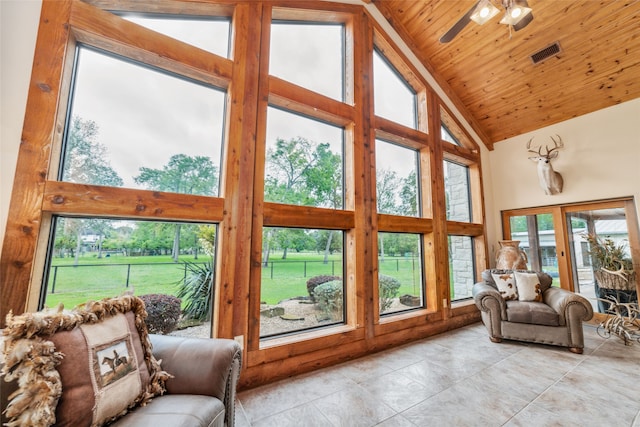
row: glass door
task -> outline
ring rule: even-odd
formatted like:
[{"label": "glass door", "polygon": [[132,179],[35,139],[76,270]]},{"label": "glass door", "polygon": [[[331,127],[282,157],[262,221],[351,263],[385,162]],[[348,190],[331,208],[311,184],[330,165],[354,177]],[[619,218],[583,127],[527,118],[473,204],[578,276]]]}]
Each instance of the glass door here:
[{"label": "glass door", "polygon": [[571,263],[574,290],[592,302],[595,312],[604,313],[610,305],[605,301],[613,296],[620,303],[637,302],[636,277],[628,272],[633,270],[633,258],[630,243],[630,229],[625,206],[622,202],[617,206],[602,208],[595,206],[591,209],[577,210],[570,209],[566,214],[566,223],[568,231],[568,239],[570,243]]},{"label": "glass door", "polygon": [[554,218],[551,212],[546,212],[532,214],[513,216],[509,216],[510,240],[520,241],[520,248],[524,250],[527,255],[528,261],[528,268],[537,271],[544,271],[553,277],[553,286],[559,286],[558,256]]}]

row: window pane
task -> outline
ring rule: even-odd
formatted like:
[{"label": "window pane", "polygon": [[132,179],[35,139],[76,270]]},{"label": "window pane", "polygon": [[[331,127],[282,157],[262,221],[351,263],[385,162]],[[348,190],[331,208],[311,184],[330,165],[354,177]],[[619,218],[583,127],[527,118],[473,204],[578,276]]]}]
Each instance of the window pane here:
[{"label": "window pane", "polygon": [[416,98],[415,93],[394,68],[374,49],[373,60],[374,82],[374,106],[375,114],[411,128],[416,128]]},{"label": "window pane", "polygon": [[152,294],[170,295],[181,299],[181,317],[173,334],[183,334],[178,329],[184,326],[195,327],[188,332],[203,337],[209,337],[213,296],[212,291],[215,260],[215,240],[217,225],[86,218],[54,217],[52,242],[49,251],[44,305],[54,307],[61,303],[70,308],[86,301],[118,296],[128,291],[137,296]]},{"label": "window pane", "polygon": [[343,288],[343,232],[334,230],[295,229],[287,228],[263,228],[263,241],[261,290],[260,337],[266,337],[343,323],[345,302]]},{"label": "window pane", "polygon": [[379,213],[418,217],[418,182],[417,177],[418,151],[379,140],[376,140],[376,180],[377,208]]},{"label": "window pane", "polygon": [[341,209],[343,205],[343,129],[274,108],[268,108],[265,172],[265,201]]},{"label": "window pane", "polygon": [[449,236],[449,256],[450,282],[451,300],[454,301],[472,297],[472,288],[475,281],[475,271],[473,247],[473,241],[471,237],[465,236]]},{"label": "window pane", "polygon": [[544,271],[553,277],[553,286],[560,286],[558,266],[558,258],[555,235],[555,226],[552,213],[544,213],[542,214],[510,217],[511,240],[519,241],[519,247],[526,253],[528,265],[531,270],[538,271]]},{"label": "window pane", "polygon": [[337,100],[343,101],[344,81],[343,74],[344,50],[343,35],[344,29],[343,25],[327,24],[303,24],[288,22],[272,23],[271,32],[270,59],[269,68],[270,74]]},{"label": "window pane", "polygon": [[466,222],[471,222],[470,192],[469,185],[469,170],[466,166],[444,160],[444,173],[446,204],[447,220]]},{"label": "window pane", "polygon": [[421,242],[421,236],[417,234],[395,233],[388,233],[380,232],[378,236],[379,258],[379,296],[380,314],[385,315],[422,307],[425,305]]},{"label": "window pane", "polygon": [[225,94],[217,90],[87,49],[80,49],[72,104],[71,119],[67,130],[62,179],[69,182],[139,188],[180,193],[216,196],[218,192]]},{"label": "window pane", "polygon": [[123,15],[123,18],[142,26],[205,50],[223,57],[228,57],[230,24],[228,20],[224,19],[207,19],[199,17],[148,15]]},{"label": "window pane", "polygon": [[441,125],[441,136],[442,140],[452,143],[459,146],[461,145],[458,140],[454,137],[444,125]]}]

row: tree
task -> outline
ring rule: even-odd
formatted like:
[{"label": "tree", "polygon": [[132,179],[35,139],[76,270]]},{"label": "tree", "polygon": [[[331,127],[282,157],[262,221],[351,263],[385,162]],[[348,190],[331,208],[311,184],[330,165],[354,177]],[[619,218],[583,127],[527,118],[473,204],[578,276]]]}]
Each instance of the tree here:
[{"label": "tree", "polygon": [[[124,182],[115,170],[111,167],[109,162],[107,148],[96,140],[100,130],[93,120],[86,120],[76,116],[72,119],[65,145],[65,152],[63,164],[63,180],[70,182],[111,186],[123,186]],[[99,227],[102,236],[105,232],[104,223],[98,225],[97,220],[73,219],[69,218],[64,228],[64,232],[74,232],[76,236],[76,245],[74,265],[78,265],[83,232],[89,227]]]},{"label": "tree", "polygon": [[[136,183],[145,185],[148,189],[186,194],[196,194],[213,196],[217,195],[217,168],[209,157],[201,156],[190,157],[184,154],[176,154],[171,157],[166,165],[161,169],[155,169],[144,167],[139,168],[140,174],[133,179]],[[180,236],[181,224],[177,223],[174,226],[174,233],[172,255],[174,262],[178,261],[180,249]]]}]

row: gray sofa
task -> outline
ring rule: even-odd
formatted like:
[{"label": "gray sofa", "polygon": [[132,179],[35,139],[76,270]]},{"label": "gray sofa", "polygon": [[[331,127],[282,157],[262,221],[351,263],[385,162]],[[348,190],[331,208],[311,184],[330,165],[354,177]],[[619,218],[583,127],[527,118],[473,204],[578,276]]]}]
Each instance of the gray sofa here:
[{"label": "gray sofa", "polygon": [[[125,426],[148,427],[168,426],[177,427],[183,426],[198,427],[233,427],[235,420],[235,406],[236,388],[241,366],[241,347],[232,339],[203,339],[149,334],[155,358],[161,361],[162,369],[173,375],[166,383],[167,393],[156,397],[147,405],[131,411],[111,425],[121,427]],[[8,395],[15,389],[15,383],[2,383],[3,410],[6,404]]]},{"label": "gray sofa", "polygon": [[500,342],[504,339],[530,342],[568,347],[570,351],[579,354],[583,353],[584,343],[582,322],[590,319],[594,316],[591,304],[584,297],[569,291],[555,287],[551,287],[552,279],[548,274],[536,271],[542,290],[542,302],[512,300],[504,301],[490,273],[502,274],[506,270],[486,270],[482,275],[483,281],[475,284],[472,291],[475,304],[481,311],[482,320],[487,329],[491,342]]}]

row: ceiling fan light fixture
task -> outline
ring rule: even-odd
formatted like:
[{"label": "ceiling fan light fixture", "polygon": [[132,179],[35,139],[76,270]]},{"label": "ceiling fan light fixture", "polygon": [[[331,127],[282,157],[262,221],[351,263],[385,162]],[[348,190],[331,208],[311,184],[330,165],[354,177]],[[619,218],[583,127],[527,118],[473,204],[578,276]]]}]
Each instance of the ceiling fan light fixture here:
[{"label": "ceiling fan light fixture", "polygon": [[481,0],[478,4],[470,19],[477,23],[477,24],[482,25],[499,13],[499,9],[492,4],[490,0]]},{"label": "ceiling fan light fixture", "polygon": [[516,25],[533,10],[528,7],[519,4],[515,4],[512,2],[506,7],[506,11],[504,16],[499,23],[509,25]]}]

